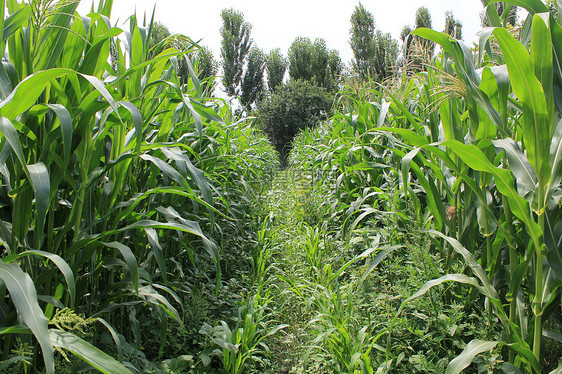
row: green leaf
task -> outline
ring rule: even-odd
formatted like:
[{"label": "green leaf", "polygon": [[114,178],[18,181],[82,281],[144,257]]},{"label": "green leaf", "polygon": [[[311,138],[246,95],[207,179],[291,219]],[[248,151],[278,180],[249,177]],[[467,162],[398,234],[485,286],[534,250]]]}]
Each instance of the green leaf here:
[{"label": "green leaf", "polygon": [[2,116],[0,119],[0,132],[5,137],[7,142],[16,155],[21,164],[27,173],[26,160],[24,156],[22,148],[21,143],[18,136],[17,131],[13,125],[8,118]]},{"label": "green leaf", "polygon": [[69,74],[75,74],[75,72],[69,69],[57,68],[53,69],[40,71],[27,77],[15,87],[11,94],[6,99],[0,103],[0,114],[10,119],[14,119],[27,110],[33,105],[45,89],[50,80],[56,78]]},{"label": "green leaf", "polygon": [[549,162],[550,136],[550,126],[545,93],[540,82],[535,75],[531,58],[523,45],[512,37],[505,29],[497,28],[494,32],[504,56],[514,92],[523,106],[523,139],[529,161],[537,174],[539,186],[546,186],[550,179],[551,171]]},{"label": "green leaf", "polygon": [[70,303],[70,307],[74,307],[75,300],[76,294],[76,284],[74,275],[70,267],[64,259],[57,255],[53,253],[44,251],[36,250],[28,250],[14,255],[10,255],[3,258],[4,262],[11,263],[17,259],[27,256],[34,255],[41,256],[46,258],[53,262],[58,268],[63,275],[67,284],[70,297],[71,301]]},{"label": "green leaf", "polygon": [[492,142],[496,148],[500,148],[506,151],[506,153],[509,163],[509,167],[519,183],[523,184],[529,191],[534,191],[537,186],[537,178],[534,170],[528,161],[526,155],[521,150],[515,141],[509,137],[505,139],[493,140]]},{"label": "green leaf", "polygon": [[48,331],[48,335],[53,346],[66,349],[82,359],[103,373],[108,374],[132,374],[132,372],[119,362],[102,351],[71,333],[56,329],[52,329]]},{"label": "green leaf", "polygon": [[469,342],[461,354],[451,361],[446,370],[446,374],[458,374],[463,370],[470,365],[475,356],[484,352],[492,350],[498,343],[497,341],[490,342],[488,341],[476,340],[476,339]]},{"label": "green leaf", "polygon": [[452,140],[448,140],[439,144],[446,146],[459,156],[472,169],[492,174],[499,192],[509,199],[511,209],[515,215],[524,223],[536,246],[542,242],[542,231],[540,227],[534,220],[531,211],[529,202],[519,195],[514,186],[514,180],[511,173],[507,170],[498,168],[492,164],[478,147]]},{"label": "green leaf", "polygon": [[62,138],[64,153],[64,160],[65,164],[69,164],[72,141],[73,125],[71,116],[68,110],[63,106],[59,104],[44,104],[49,108],[56,114],[59,119],[61,127]]},{"label": "green leaf", "polygon": [[48,322],[39,305],[37,299],[37,293],[32,281],[28,274],[23,272],[19,266],[15,263],[6,263],[0,259],[0,276],[9,292],[13,303],[26,326],[30,328],[39,343],[41,347],[47,373],[54,374],[54,354],[53,347],[49,339]]},{"label": "green leaf", "polygon": [[2,40],[5,41],[11,36],[19,29],[25,25],[29,19],[31,12],[31,6],[25,6],[12,14],[3,21],[3,33]]},{"label": "green leaf", "polygon": [[139,288],[139,273],[137,260],[131,249],[129,247],[118,242],[111,242],[109,243],[103,243],[106,247],[117,249],[121,254],[125,260],[128,269],[131,276],[132,281],[134,289],[138,296]]},{"label": "green leaf", "polygon": [[33,188],[35,193],[36,209],[36,223],[34,233],[34,241],[36,249],[40,249],[42,242],[44,233],[44,229],[43,229],[49,205],[50,197],[50,183],[49,174],[45,165],[41,162],[27,166]]}]

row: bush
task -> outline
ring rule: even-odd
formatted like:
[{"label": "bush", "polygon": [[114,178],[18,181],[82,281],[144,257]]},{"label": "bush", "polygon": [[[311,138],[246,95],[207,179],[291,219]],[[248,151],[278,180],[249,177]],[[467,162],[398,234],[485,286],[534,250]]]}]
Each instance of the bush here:
[{"label": "bush", "polygon": [[273,93],[266,99],[258,104],[257,109],[257,116],[261,122],[262,129],[266,132],[279,153],[281,157],[281,161],[285,163],[288,152],[290,148],[289,144],[300,130],[313,127],[319,122],[327,119],[333,102],[333,96],[326,89],[317,87],[306,81],[290,81],[289,83]]}]

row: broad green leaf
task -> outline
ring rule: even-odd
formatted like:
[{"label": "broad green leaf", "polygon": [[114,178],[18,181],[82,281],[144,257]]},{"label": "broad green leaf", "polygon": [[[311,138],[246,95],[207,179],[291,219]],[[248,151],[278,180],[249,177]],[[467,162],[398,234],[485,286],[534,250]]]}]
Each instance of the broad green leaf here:
[{"label": "broad green leaf", "polygon": [[519,183],[523,184],[529,191],[533,191],[537,186],[538,181],[534,170],[528,161],[526,155],[521,150],[516,142],[510,138],[494,140],[492,142],[496,148],[500,148],[506,151],[506,153],[509,163],[509,168]]},{"label": "broad green leaf", "polygon": [[119,362],[113,358],[87,342],[81,339],[72,333],[56,329],[50,329],[48,332],[48,336],[53,346],[65,349],[79,357],[103,373],[108,374],[132,374],[132,372]]},{"label": "broad green leaf", "polygon": [[39,305],[37,299],[37,293],[32,281],[28,274],[23,272],[21,268],[15,263],[6,263],[0,259],[0,277],[3,281],[10,294],[11,299],[19,314],[26,325],[30,328],[41,347],[47,373],[54,374],[54,352],[53,347],[49,339],[48,322]]},{"label": "broad green leaf", "polygon": [[14,119],[32,106],[43,92],[50,80],[56,78],[69,74],[76,74],[71,69],[56,68],[54,69],[46,70],[37,72],[27,77],[15,87],[11,94],[6,99],[0,103],[0,111],[1,115],[10,119]]},{"label": "broad green leaf", "polygon": [[552,142],[550,148],[550,164],[552,168],[552,172],[550,184],[548,190],[547,201],[549,201],[552,194],[558,187],[558,185],[562,177],[562,117],[559,122],[555,126],[552,138]]},{"label": "broad green leaf", "polygon": [[34,233],[34,240],[36,249],[40,249],[44,234],[44,225],[50,201],[50,180],[48,170],[42,162],[41,162],[27,166],[29,173],[31,182],[35,193],[36,211],[36,223]]},{"label": "broad green leaf", "polygon": [[447,367],[445,374],[458,374],[470,365],[475,356],[484,352],[492,350],[499,342],[495,341],[492,342],[479,340],[476,339],[469,342],[461,354],[451,361]]},{"label": "broad green leaf", "polygon": [[146,228],[145,231],[151,248],[158,265],[160,272],[165,283],[167,283],[167,273],[166,264],[162,248],[159,243],[157,231],[151,228]]},{"label": "broad green leaf", "polygon": [[125,101],[120,101],[117,103],[127,109],[130,113],[133,119],[134,126],[136,137],[136,153],[140,152],[142,142],[143,134],[143,129],[142,127],[143,123],[142,116],[138,108],[133,104],[129,102]]},{"label": "broad green leaf", "polygon": [[49,108],[56,114],[59,120],[61,128],[62,138],[64,153],[64,160],[65,164],[69,164],[72,141],[73,125],[71,116],[68,110],[63,106],[59,104],[44,104]]},{"label": "broad green leaf", "polygon": [[547,260],[555,275],[560,280],[562,280],[562,221],[554,222],[553,221],[549,214],[545,214],[545,243],[547,247]]},{"label": "broad green leaf", "polygon": [[110,333],[116,345],[118,352],[118,359],[121,363],[123,360],[123,349],[119,335],[115,329],[106,321],[102,318],[98,317],[98,321],[104,325],[108,330]]},{"label": "broad green leaf", "polygon": [[549,181],[551,173],[549,162],[550,136],[550,125],[545,94],[540,82],[535,75],[531,58],[523,45],[513,38],[505,29],[497,28],[494,32],[504,56],[509,73],[513,90],[523,107],[523,139],[529,161],[537,174],[540,186],[545,187]]},{"label": "broad green leaf", "polygon": [[106,246],[110,248],[117,249],[121,254],[125,260],[128,269],[131,276],[132,281],[135,292],[138,294],[139,290],[139,273],[137,260],[131,249],[127,246],[118,242],[111,242],[107,243],[102,243]]},{"label": "broad green leaf", "polygon": [[529,233],[533,239],[536,247],[542,242],[542,231],[540,227],[534,220],[531,211],[529,202],[519,195],[514,186],[514,181],[511,173],[507,170],[498,168],[489,161],[479,148],[473,145],[460,143],[462,142],[449,140],[439,144],[446,146],[454,152],[472,169],[492,174],[497,187],[500,192],[509,199],[510,205],[513,212],[527,227]]},{"label": "broad green leaf", "polygon": [[[507,0],[506,2],[513,5],[523,7],[532,14],[548,12],[549,10],[544,3],[539,0]],[[485,0],[485,2],[492,4],[503,0]]]},{"label": "broad green leaf", "polygon": [[30,334],[32,333],[30,329],[27,326],[23,325],[15,325],[13,326],[12,326],[0,328],[0,335],[5,334],[12,334],[10,333],[17,334]]},{"label": "broad green leaf", "polygon": [[76,294],[76,284],[74,274],[66,261],[58,255],[50,252],[35,250],[29,250],[16,254],[7,256],[3,258],[4,262],[11,263],[17,259],[27,256],[34,255],[40,256],[48,259],[54,263],[58,268],[63,275],[67,284],[68,290],[70,297],[70,307],[73,308],[74,306]]},{"label": "broad green leaf", "polygon": [[532,29],[531,34],[532,32],[530,51],[531,60],[534,68],[536,77],[538,78],[544,91],[547,108],[553,108],[553,50],[550,30],[541,16],[536,14],[533,16]]},{"label": "broad green leaf", "polygon": [[25,6],[14,13],[10,15],[10,16],[3,20],[3,35],[2,40],[4,41],[6,40],[27,23],[29,19],[31,11],[31,6]]}]

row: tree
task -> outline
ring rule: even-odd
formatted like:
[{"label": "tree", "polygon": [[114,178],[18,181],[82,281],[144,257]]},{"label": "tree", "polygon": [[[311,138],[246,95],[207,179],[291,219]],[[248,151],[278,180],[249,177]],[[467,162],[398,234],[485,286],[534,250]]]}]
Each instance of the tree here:
[{"label": "tree", "polygon": [[156,21],[153,25],[151,34],[150,35],[150,40],[148,44],[149,52],[149,57],[152,58],[157,55],[163,50],[165,46],[159,45],[162,41],[171,36],[171,34],[167,26]]},{"label": "tree", "polygon": [[303,129],[313,127],[319,122],[328,118],[334,97],[326,89],[315,86],[310,81],[292,80],[285,85],[281,86],[268,97],[257,104],[256,116],[260,121],[262,129],[266,132],[279,153],[284,163],[288,152],[288,146],[298,132]]},{"label": "tree", "polygon": [[221,46],[221,51],[223,74],[223,83],[228,95],[235,96],[239,94],[243,74],[243,70],[246,58],[250,50],[252,42],[250,38],[251,25],[244,21],[244,18],[242,13],[233,9],[224,9],[221,13],[223,24],[220,31],[222,39]]},{"label": "tree", "polygon": [[[419,37],[415,36],[413,40],[414,44],[413,60],[414,70],[425,70],[424,66],[430,62],[434,53],[435,45],[432,41]],[[431,16],[428,9],[422,6],[416,11],[415,22],[415,29],[422,28],[432,29],[432,25]]]},{"label": "tree", "polygon": [[394,75],[392,69],[396,64],[399,50],[397,41],[393,39],[390,33],[383,33],[379,30],[377,30],[374,37],[375,51],[373,70],[375,74],[374,79],[378,82],[382,82],[386,79]]},{"label": "tree", "polygon": [[361,80],[371,79],[380,83],[392,74],[392,67],[395,65],[398,54],[398,43],[387,33],[383,33],[379,30],[376,30],[373,16],[359,3],[352,15],[351,20],[352,26],[350,31],[351,35],[350,44],[354,52],[355,60],[353,63],[353,68]]},{"label": "tree", "polygon": [[297,37],[289,49],[289,74],[291,79],[308,81],[320,87],[326,88],[330,90],[337,88],[337,83],[341,74],[343,67],[339,53],[335,50],[328,50],[324,39],[315,39],[314,45],[309,38],[301,37]]},{"label": "tree", "polygon": [[208,93],[212,93],[214,89],[215,85],[214,80],[218,72],[218,64],[209,48],[205,46],[203,46],[196,52],[195,57],[195,68],[198,73],[198,77],[201,82],[203,82],[205,89]]},{"label": "tree", "polygon": [[305,37],[297,37],[290,46],[288,54],[289,56],[289,75],[294,80],[312,81],[312,71],[311,67],[312,61],[312,44],[310,39]]},{"label": "tree", "polygon": [[266,62],[267,76],[268,88],[272,91],[283,84],[283,80],[288,64],[287,59],[281,54],[280,49],[273,49],[266,57]]},{"label": "tree", "polygon": [[455,19],[453,14],[452,11],[448,11],[445,15],[446,19],[445,22],[445,26],[444,33],[445,33],[456,39],[462,39],[462,23],[458,20]]},{"label": "tree", "polygon": [[402,30],[400,36],[401,39],[403,44],[402,47],[403,54],[403,58],[406,64],[406,66],[410,64],[410,60],[412,44],[412,38],[410,35],[413,30],[411,26],[409,25],[405,25]]},{"label": "tree", "polygon": [[351,37],[349,42],[354,54],[353,68],[361,80],[366,80],[374,76],[373,67],[373,62],[376,51],[376,47],[374,42],[375,36],[375,25],[373,16],[367,11],[361,3],[356,7],[351,17],[351,27],[350,31]]},{"label": "tree", "polygon": [[254,47],[250,50],[248,57],[248,61],[245,73],[242,81],[241,88],[240,102],[244,108],[249,108],[257,101],[264,90],[264,81],[265,55],[261,49]]}]

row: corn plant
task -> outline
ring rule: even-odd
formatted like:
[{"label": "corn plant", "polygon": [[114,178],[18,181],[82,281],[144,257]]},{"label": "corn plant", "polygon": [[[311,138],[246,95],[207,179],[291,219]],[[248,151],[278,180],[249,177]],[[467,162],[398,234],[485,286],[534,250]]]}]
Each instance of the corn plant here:
[{"label": "corn plant", "polygon": [[[403,157],[401,164],[405,188],[412,185],[408,171],[412,170],[427,197],[427,203],[435,219],[433,235],[442,239],[443,247],[462,256],[476,278],[468,278],[463,274],[450,274],[429,283],[415,296],[423,294],[430,288],[443,282],[454,281],[475,285],[490,302],[491,307],[502,323],[508,338],[507,342],[473,341],[449,366],[447,373],[457,373],[470,364],[474,356],[500,344],[507,346],[511,350],[510,361],[517,366],[524,365],[528,371],[539,371],[542,355],[543,336],[554,336],[543,331],[544,320],[558,314],[555,306],[560,297],[560,252],[557,225],[559,214],[560,167],[559,163],[561,112],[559,92],[561,29],[542,3],[531,1],[516,2],[531,12],[517,42],[495,19],[494,28],[484,29],[476,58],[462,43],[440,33],[423,29],[413,32],[440,44],[443,51],[430,70],[422,76],[420,92],[434,92],[425,96],[425,104],[434,109],[428,114],[415,107],[413,111],[395,99],[393,103],[400,114],[408,119],[413,128],[385,129],[403,137],[409,146],[394,152]],[[476,232],[469,222],[477,222],[480,239],[475,240],[466,234]],[[492,36],[502,54],[492,54],[490,46]],[[497,292],[499,273],[506,290],[501,293]],[[493,6],[493,2],[483,1],[485,6]],[[526,308],[526,299],[531,301],[530,308]],[[435,176],[432,182],[425,173]],[[439,81],[446,88],[438,88]],[[425,123],[430,131],[424,131]]]},{"label": "corn plant", "polygon": [[[157,46],[161,52],[153,54],[149,47],[153,20],[139,26],[136,15],[129,18],[127,30],[111,25],[109,19],[112,1],[100,1],[97,11],[83,17],[74,12],[78,2],[37,0],[28,3],[11,0],[0,2],[3,35],[2,54],[8,56],[0,66],[1,97],[0,110],[0,163],[2,204],[0,225],[2,250],[0,265],[1,292],[3,317],[2,328],[4,359],[23,334],[33,334],[36,341],[31,365],[55,373],[54,348],[65,348],[103,372],[129,372],[126,362],[120,363],[71,332],[48,327],[56,309],[67,307],[87,316],[95,316],[112,335],[121,353],[119,332],[140,348],[142,337],[140,315],[150,312],[159,319],[161,341],[159,351],[163,353],[168,318],[182,324],[181,300],[176,285],[186,281],[171,279],[169,259],[195,266],[203,261],[213,263],[218,288],[222,271],[219,246],[209,236],[215,231],[216,217],[227,217],[213,205],[217,195],[222,204],[231,201],[222,197],[225,191],[212,190],[207,174],[215,180],[222,179],[221,160],[234,156],[231,135],[223,133],[228,108],[217,100],[207,100],[188,56],[199,48],[186,37],[176,37],[189,45],[185,49]],[[177,72],[180,58],[190,69],[190,79],[182,83]],[[238,136],[250,137],[237,125],[229,131]],[[209,152],[209,143],[214,143],[223,151]],[[247,176],[255,174],[256,166],[252,164]]]}]

